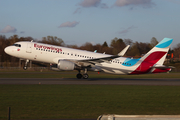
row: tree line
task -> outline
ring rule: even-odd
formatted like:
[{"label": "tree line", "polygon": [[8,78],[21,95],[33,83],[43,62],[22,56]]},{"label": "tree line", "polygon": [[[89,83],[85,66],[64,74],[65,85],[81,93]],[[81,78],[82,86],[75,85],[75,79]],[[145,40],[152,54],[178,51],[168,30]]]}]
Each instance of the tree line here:
[{"label": "tree line", "polygon": [[[133,40],[129,39],[123,39],[115,37],[116,38],[112,39],[110,45],[108,45],[106,41],[102,44],[98,44],[100,43],[94,45],[89,42],[87,42],[80,46],[74,45],[66,45],[64,41],[62,39],[55,36],[51,36],[43,37],[42,40],[35,40],[31,37],[18,37],[18,35],[15,35],[11,36],[8,38],[7,39],[5,35],[0,35],[0,47],[1,45],[0,54],[0,62],[17,62],[20,60],[16,58],[8,55],[4,52],[4,48],[8,46],[12,45],[16,42],[21,41],[29,41],[34,40],[32,41],[43,43],[50,44],[54,45],[67,47],[84,50],[90,51],[94,51],[97,50],[97,52],[102,53],[110,54],[115,55],[119,53],[125,46],[130,45],[132,46],[130,47],[125,55],[125,56],[130,57],[140,57],[154,47],[158,42],[156,38],[154,37],[153,36],[150,42],[151,43],[145,42],[134,42]],[[178,44],[177,44],[175,48],[171,49],[168,54],[172,54],[173,52],[173,57],[176,58],[180,58],[180,43]],[[171,57],[170,55],[167,57]]]}]

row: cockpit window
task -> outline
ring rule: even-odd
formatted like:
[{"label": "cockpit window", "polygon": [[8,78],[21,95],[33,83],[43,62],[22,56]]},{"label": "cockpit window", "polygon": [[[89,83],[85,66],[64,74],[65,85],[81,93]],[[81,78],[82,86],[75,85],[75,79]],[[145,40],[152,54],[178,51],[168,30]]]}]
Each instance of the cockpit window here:
[{"label": "cockpit window", "polygon": [[21,45],[19,44],[14,44],[11,46],[21,47]]}]

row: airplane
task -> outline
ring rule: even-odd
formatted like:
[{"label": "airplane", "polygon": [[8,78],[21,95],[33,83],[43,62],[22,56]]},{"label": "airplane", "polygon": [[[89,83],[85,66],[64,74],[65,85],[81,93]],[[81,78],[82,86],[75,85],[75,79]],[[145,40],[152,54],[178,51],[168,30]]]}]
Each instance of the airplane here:
[{"label": "airplane", "polygon": [[29,61],[37,61],[46,63],[50,63],[51,67],[49,67],[53,70],[60,71],[68,71],[77,70],[78,72],[79,73],[75,76],[79,79],[83,78],[86,79],[90,76],[86,73],[89,71],[104,72],[114,74],[120,74],[118,75],[126,74],[130,75],[135,74],[143,74],[156,73],[167,72],[171,70],[171,67],[165,66],[163,64],[165,60],[166,56],[168,52],[173,39],[169,38],[165,38],[154,47],[146,54],[142,57],[137,59],[124,57],[123,56],[126,52],[129,47],[129,45],[124,48],[118,55],[111,55],[103,53],[92,52],[88,51],[69,48],[65,47],[46,44],[34,42],[32,41],[25,41],[17,42],[12,45],[5,48],[4,51],[8,54],[15,57],[26,60],[25,64],[26,65],[22,68],[26,70]]}]

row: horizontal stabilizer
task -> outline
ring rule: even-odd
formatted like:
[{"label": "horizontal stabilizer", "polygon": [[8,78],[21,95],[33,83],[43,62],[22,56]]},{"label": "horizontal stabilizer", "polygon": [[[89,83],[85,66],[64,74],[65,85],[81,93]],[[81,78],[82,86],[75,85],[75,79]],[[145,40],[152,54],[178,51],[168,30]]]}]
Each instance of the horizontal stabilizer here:
[{"label": "horizontal stabilizer", "polygon": [[170,68],[171,69],[176,67],[171,66],[167,66],[161,65],[163,66],[155,66],[152,68],[162,69],[166,69]]}]

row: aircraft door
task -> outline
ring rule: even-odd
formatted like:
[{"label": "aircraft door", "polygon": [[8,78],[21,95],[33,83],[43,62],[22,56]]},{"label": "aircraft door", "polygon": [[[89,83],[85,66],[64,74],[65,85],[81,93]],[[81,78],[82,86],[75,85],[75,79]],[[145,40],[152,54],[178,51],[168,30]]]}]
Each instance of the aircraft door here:
[{"label": "aircraft door", "polygon": [[30,43],[27,43],[27,47],[26,51],[27,53],[31,53],[32,51],[32,45],[34,44]]}]

